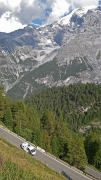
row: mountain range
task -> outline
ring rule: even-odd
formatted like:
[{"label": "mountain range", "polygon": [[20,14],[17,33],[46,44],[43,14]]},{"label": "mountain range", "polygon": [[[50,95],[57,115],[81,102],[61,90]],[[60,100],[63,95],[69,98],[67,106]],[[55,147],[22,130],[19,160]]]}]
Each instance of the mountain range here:
[{"label": "mountain range", "polygon": [[24,99],[28,98],[32,94],[38,92],[48,87],[57,86],[67,85],[75,83],[84,83],[91,82],[99,84],[101,83],[101,6],[96,7],[89,7],[77,9],[73,10],[71,13],[60,19],[60,20],[49,25],[43,26],[38,29],[35,28],[31,25],[29,25],[23,29],[20,29],[10,33],[4,33],[0,32],[0,84],[4,86],[10,97],[14,99]]}]

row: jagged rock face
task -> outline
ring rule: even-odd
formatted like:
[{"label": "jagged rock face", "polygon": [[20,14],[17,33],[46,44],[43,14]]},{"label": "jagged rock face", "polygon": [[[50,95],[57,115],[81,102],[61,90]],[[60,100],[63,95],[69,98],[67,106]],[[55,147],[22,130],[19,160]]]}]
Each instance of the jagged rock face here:
[{"label": "jagged rock face", "polygon": [[28,97],[33,93],[40,91],[44,88],[55,86],[68,85],[72,83],[83,82],[83,83],[90,82],[100,83],[101,79],[101,16],[101,7],[96,7],[98,8],[88,10],[82,9],[75,10],[75,11],[58,21],[50,25],[36,29],[31,26],[27,26],[26,28],[17,30],[11,33],[0,33],[0,84],[4,85],[10,96],[15,99],[23,98],[24,99]]},{"label": "jagged rock face", "polygon": [[[101,25],[100,27],[101,21],[101,9],[97,8],[95,11],[89,10],[84,16],[80,17],[82,19],[78,21],[77,20],[77,14],[75,17],[75,13],[72,17],[70,21],[74,23],[73,25],[77,33],[76,34],[76,35],[71,38],[59,52],[56,57],[56,61],[59,66],[64,66],[70,69],[71,69],[71,76],[68,76],[69,79],[67,83],[68,84],[76,82],[84,82],[82,83],[91,82],[100,83],[101,79],[101,75],[100,71],[101,67]],[[80,28],[76,29],[77,25]],[[75,23],[73,22],[76,22],[76,26],[75,27]],[[77,23],[80,22],[80,25]],[[76,77],[75,79],[74,81],[74,77]],[[68,69],[67,72],[68,74]],[[74,71],[74,75],[73,73]]]}]

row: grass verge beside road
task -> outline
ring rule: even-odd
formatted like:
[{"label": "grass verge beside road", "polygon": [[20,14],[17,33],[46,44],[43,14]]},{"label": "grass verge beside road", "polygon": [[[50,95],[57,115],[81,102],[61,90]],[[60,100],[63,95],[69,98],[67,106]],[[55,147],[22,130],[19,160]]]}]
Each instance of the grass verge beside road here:
[{"label": "grass verge beside road", "polygon": [[0,180],[4,179],[11,180],[20,180],[18,179],[24,180],[28,179],[29,180],[64,180],[68,179],[62,176],[62,175],[58,173],[53,170],[52,170],[47,166],[38,161],[28,154],[19,149],[15,147],[9,143],[4,139],[0,137]]}]

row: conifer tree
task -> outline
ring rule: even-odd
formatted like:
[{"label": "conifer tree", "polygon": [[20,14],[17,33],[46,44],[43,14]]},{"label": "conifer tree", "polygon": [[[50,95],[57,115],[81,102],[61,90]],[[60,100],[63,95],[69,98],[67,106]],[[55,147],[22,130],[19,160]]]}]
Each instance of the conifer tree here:
[{"label": "conifer tree", "polygon": [[87,159],[84,147],[83,141],[78,135],[74,135],[76,136],[73,136],[72,140],[69,145],[69,152],[67,154],[67,159],[68,159],[70,164],[80,169],[84,169],[87,163]]},{"label": "conifer tree", "polygon": [[12,113],[10,108],[8,106],[5,111],[4,118],[4,122],[6,126],[12,130],[14,122],[13,124],[13,122]]}]

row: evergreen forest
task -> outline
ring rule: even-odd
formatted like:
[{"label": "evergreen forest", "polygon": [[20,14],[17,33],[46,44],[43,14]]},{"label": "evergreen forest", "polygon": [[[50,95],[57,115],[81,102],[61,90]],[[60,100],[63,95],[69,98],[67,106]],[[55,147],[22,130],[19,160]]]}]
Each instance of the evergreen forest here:
[{"label": "evergreen forest", "polygon": [[[32,95],[31,97],[24,102],[23,100],[17,100],[15,101],[10,98],[9,97],[2,86],[0,88],[0,124],[4,125],[12,131],[23,137],[27,140],[33,143],[37,146],[40,146],[48,152],[63,160],[71,165],[83,170],[88,163],[101,171],[101,126],[93,126],[93,122],[101,122],[101,86],[99,85],[92,84],[86,83],[88,84],[75,84],[67,86],[49,88],[37,94]],[[91,124],[91,128],[87,132],[83,134],[78,131],[83,126]]]}]

